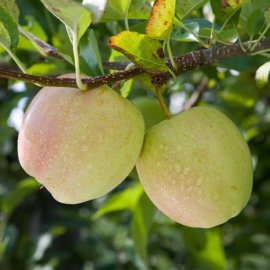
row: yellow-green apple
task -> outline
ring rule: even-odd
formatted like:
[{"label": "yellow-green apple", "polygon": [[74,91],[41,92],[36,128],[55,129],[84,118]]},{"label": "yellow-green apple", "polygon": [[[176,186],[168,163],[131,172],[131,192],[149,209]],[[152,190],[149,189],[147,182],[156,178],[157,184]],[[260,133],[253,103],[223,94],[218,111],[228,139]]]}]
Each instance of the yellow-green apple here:
[{"label": "yellow-green apple", "polygon": [[[18,154],[20,163],[26,172],[37,179],[52,195],[57,201],[69,204],[79,203],[99,197],[110,191],[126,178],[135,165],[141,150],[144,134],[144,122],[141,112],[131,103],[107,86],[103,86],[86,92],[75,88],[57,87],[44,87],[33,99],[25,114],[18,138]],[[61,77],[74,77],[73,73]]]},{"label": "yellow-green apple", "polygon": [[248,147],[239,130],[227,116],[216,109],[205,107],[196,107],[160,123],[148,130],[140,157],[137,163],[137,171],[142,184],[149,197],[162,212],[179,223],[192,227],[210,228],[223,223],[235,216],[246,206],[251,194],[253,178],[251,157]]}]

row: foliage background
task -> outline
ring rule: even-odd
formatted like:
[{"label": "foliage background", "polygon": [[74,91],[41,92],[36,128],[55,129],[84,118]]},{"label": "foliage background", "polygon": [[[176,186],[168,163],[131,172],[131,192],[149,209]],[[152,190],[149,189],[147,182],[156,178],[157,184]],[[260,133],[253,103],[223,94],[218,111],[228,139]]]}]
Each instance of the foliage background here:
[{"label": "foliage background", "polygon": [[[269,230],[270,210],[269,206],[270,200],[270,111],[269,107],[270,97],[269,86],[258,87],[255,78],[255,71],[267,60],[266,55],[227,59],[211,67],[183,74],[165,93],[166,99],[176,113],[206,77],[208,83],[199,104],[216,106],[227,114],[239,127],[248,141],[254,162],[254,187],[252,196],[248,205],[240,215],[223,225],[207,230],[188,228],[173,222],[156,210],[143,192],[134,170],[122,184],[105,197],[78,205],[65,205],[57,203],[46,190],[42,188],[22,170],[18,162],[16,145],[17,141],[18,124],[15,120],[21,118],[24,108],[39,89],[36,85],[3,79],[0,80],[0,246],[0,269],[8,270],[39,269],[81,269],[85,270],[96,269],[229,269],[246,270],[251,269],[270,270],[270,234]],[[17,1],[20,11],[20,24],[25,26],[30,32],[59,49],[65,55],[72,55],[72,49],[63,25],[44,8],[40,1],[30,0]],[[93,76],[99,75],[103,72],[98,57],[100,49],[102,60],[126,59],[109,49],[107,42],[108,38],[124,29],[124,21],[108,21],[91,26],[81,43],[81,64],[83,72]],[[74,66],[59,59],[42,56],[27,39],[21,37],[16,53],[27,68],[28,73],[39,75],[58,75],[74,71]],[[130,93],[128,98],[133,99],[138,96],[154,96],[144,78],[140,78],[125,86],[124,90]],[[172,41],[173,55],[179,55],[200,47],[196,42],[189,43],[185,31],[181,30],[181,41]],[[5,51],[0,49],[0,69],[17,70],[16,66]],[[255,11],[249,13],[247,27],[255,25],[252,35],[257,38],[262,30],[258,21],[262,17],[253,15]],[[208,1],[197,1],[202,3],[188,15],[186,19],[202,19],[206,17],[202,7]],[[241,21],[243,17],[237,17],[242,40],[252,39]],[[130,26],[141,32],[143,20],[130,20]],[[259,1],[265,11],[268,7],[267,1]],[[223,31],[233,29],[232,24],[228,24]],[[223,16],[219,14],[218,21],[224,21]],[[248,3],[258,4],[255,0]],[[270,36],[267,31],[264,36]],[[97,46],[92,45],[97,41]]]}]

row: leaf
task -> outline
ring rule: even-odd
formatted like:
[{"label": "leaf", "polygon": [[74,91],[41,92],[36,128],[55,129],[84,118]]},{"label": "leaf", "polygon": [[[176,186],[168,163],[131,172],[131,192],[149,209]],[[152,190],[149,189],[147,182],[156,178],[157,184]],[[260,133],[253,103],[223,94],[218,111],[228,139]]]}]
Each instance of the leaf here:
[{"label": "leaf", "polygon": [[93,219],[96,219],[106,214],[117,211],[126,210],[133,210],[133,209],[137,203],[138,200],[143,191],[141,186],[139,185],[134,186],[134,187],[126,189],[123,191],[117,193],[109,197],[108,201],[94,214]]},{"label": "leaf", "polygon": [[63,23],[64,23],[67,29],[71,42],[73,43],[74,36],[76,35],[78,42],[89,26],[92,20],[91,13],[84,7],[78,3],[74,1],[70,0],[60,0],[56,1],[52,0],[40,0],[48,10]]},{"label": "leaf", "polygon": [[263,64],[263,65],[258,68],[256,72],[256,76],[255,76],[258,87],[262,87],[261,88],[267,85],[269,80],[270,66],[270,61]]},{"label": "leaf", "polygon": [[[174,25],[172,29],[171,36],[170,38],[173,40],[180,41],[188,42],[189,41],[197,41],[197,39],[193,34],[181,27],[177,25]],[[185,24],[185,27],[189,29],[194,33],[198,35],[199,33],[200,28],[198,23],[196,22],[192,22],[192,21]]]},{"label": "leaf", "polygon": [[[8,4],[6,1],[1,0],[0,3],[0,22],[2,22],[3,27],[1,27],[2,29],[5,28],[9,34],[10,44],[8,48],[15,48],[17,45],[19,41],[19,35],[18,26],[15,15],[12,13],[13,14],[8,13],[11,12],[12,2]],[[3,35],[6,36],[6,34]]]},{"label": "leaf", "polygon": [[132,89],[132,88],[134,81],[133,79],[129,80],[128,80],[125,82],[124,83],[120,90],[122,96],[126,98],[128,97]]},{"label": "leaf", "polygon": [[250,37],[251,38],[252,38],[259,32],[262,27],[264,22],[264,18],[262,13],[260,9],[255,9],[250,15],[248,18],[245,28],[245,29]]},{"label": "leaf", "polygon": [[92,0],[83,0],[82,5],[89,9],[90,10],[92,15],[93,15],[93,22],[96,23],[100,20],[105,10],[106,5],[108,0],[98,0],[100,1]]},{"label": "leaf", "polygon": [[131,231],[134,242],[135,249],[147,265],[148,261],[147,249],[149,230],[151,225],[153,221],[154,216],[156,212],[156,208],[149,199],[145,193],[146,192],[143,192],[135,208],[133,213],[133,217],[131,225]]},{"label": "leaf", "polygon": [[110,4],[113,9],[118,12],[125,13],[127,9],[129,4],[127,0],[110,0]]},{"label": "leaf", "polygon": [[108,43],[110,47],[122,53],[126,56],[133,62],[145,70],[154,73],[167,72],[168,68],[165,63],[163,51],[161,43],[157,40],[153,40],[146,35],[135,32],[128,31],[124,31],[110,38]]},{"label": "leaf", "polygon": [[244,5],[247,0],[223,0],[222,2],[222,6],[225,12],[232,12],[237,9]]},{"label": "leaf", "polygon": [[224,42],[232,44],[233,43],[237,40],[238,36],[238,34],[236,30],[234,29],[224,29],[226,30],[215,32],[217,33],[217,37]]},{"label": "leaf", "polygon": [[196,256],[201,266],[202,262],[212,269],[223,270],[227,269],[227,263],[225,254],[219,230],[217,229],[212,229],[210,230],[206,230],[205,232],[206,240],[206,244],[204,248],[196,252]]},{"label": "leaf", "polygon": [[18,183],[15,188],[8,197],[4,200],[2,208],[5,213],[9,215],[14,211],[14,210],[23,200],[29,196],[39,188],[40,186],[36,180],[32,178],[28,178],[18,182]]},{"label": "leaf", "polygon": [[19,17],[19,10],[15,0],[0,0],[0,7],[1,7],[5,10],[6,10],[7,13],[12,16],[14,21],[17,23],[18,23]]},{"label": "leaf", "polygon": [[175,12],[175,0],[156,0],[153,5],[150,17],[149,16],[148,22],[146,26],[146,34],[150,37],[155,39],[166,40],[168,39],[173,23],[173,19]]},{"label": "leaf", "polygon": [[226,17],[223,11],[221,6],[221,2],[216,0],[210,0],[211,7],[213,12],[215,16],[215,20],[221,22],[225,22],[223,21],[227,18]]},{"label": "leaf", "polygon": [[93,76],[97,76],[103,74],[104,74],[100,52],[99,50],[97,41],[93,30],[89,29],[82,38],[80,44],[80,51],[81,63],[82,71],[88,75]]},{"label": "leaf", "polygon": [[0,22],[0,44],[5,48],[10,48],[11,42],[10,37],[8,32],[1,21]]},{"label": "leaf", "polygon": [[268,8],[264,13],[264,15],[265,21],[267,25],[270,24],[270,8]]},{"label": "leaf", "polygon": [[[122,8],[127,4],[127,0],[108,0],[104,13],[101,20],[103,22],[105,22],[117,20],[121,20],[124,18],[126,9]],[[151,11],[151,0],[132,0],[128,12],[128,18],[131,19],[146,19],[148,18]]]},{"label": "leaf", "polygon": [[[176,12],[177,16],[179,19],[183,19],[185,17],[192,11],[198,8],[207,2],[206,0],[177,0],[176,3]],[[213,0],[215,1],[217,0]]]}]

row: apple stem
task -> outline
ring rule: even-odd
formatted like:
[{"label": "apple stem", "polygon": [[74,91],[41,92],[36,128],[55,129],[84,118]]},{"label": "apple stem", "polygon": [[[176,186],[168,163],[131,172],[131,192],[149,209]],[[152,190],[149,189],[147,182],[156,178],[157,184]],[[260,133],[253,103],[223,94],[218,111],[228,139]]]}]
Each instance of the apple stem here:
[{"label": "apple stem", "polygon": [[160,105],[167,119],[170,119],[171,118],[171,114],[165,102],[163,95],[162,87],[161,86],[157,86],[155,87],[156,91],[156,95]]}]

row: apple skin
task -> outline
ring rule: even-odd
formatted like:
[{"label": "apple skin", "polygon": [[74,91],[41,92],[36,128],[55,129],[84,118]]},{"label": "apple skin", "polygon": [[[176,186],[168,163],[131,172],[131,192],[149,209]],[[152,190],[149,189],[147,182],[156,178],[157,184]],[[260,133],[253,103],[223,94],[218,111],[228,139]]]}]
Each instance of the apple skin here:
[{"label": "apple skin", "polygon": [[131,100],[131,101],[141,112],[144,118],[145,124],[145,128],[146,130],[151,127],[164,120],[165,120],[165,115],[157,101],[153,98],[143,96],[141,97],[137,97]]},{"label": "apple skin", "polygon": [[230,119],[218,110],[207,107],[195,107],[172,118],[164,121],[149,129],[146,135],[142,151],[136,166],[141,183],[152,202],[165,214],[175,221],[184,225],[192,227],[210,228],[223,223],[235,216],[245,207],[251,195],[253,180],[253,173],[251,156],[247,145],[240,132]]},{"label": "apple skin", "polygon": [[[53,87],[45,87],[34,97],[25,114],[18,138],[18,153],[20,164],[28,174],[36,178],[52,195],[57,201],[68,204],[76,204],[99,197],[109,192],[126,178],[135,165],[142,147],[144,135],[144,121],[141,113],[135,106],[107,86],[103,86],[92,90],[84,91],[75,88]],[[74,74],[68,74],[60,77],[70,77],[74,78]]]}]

